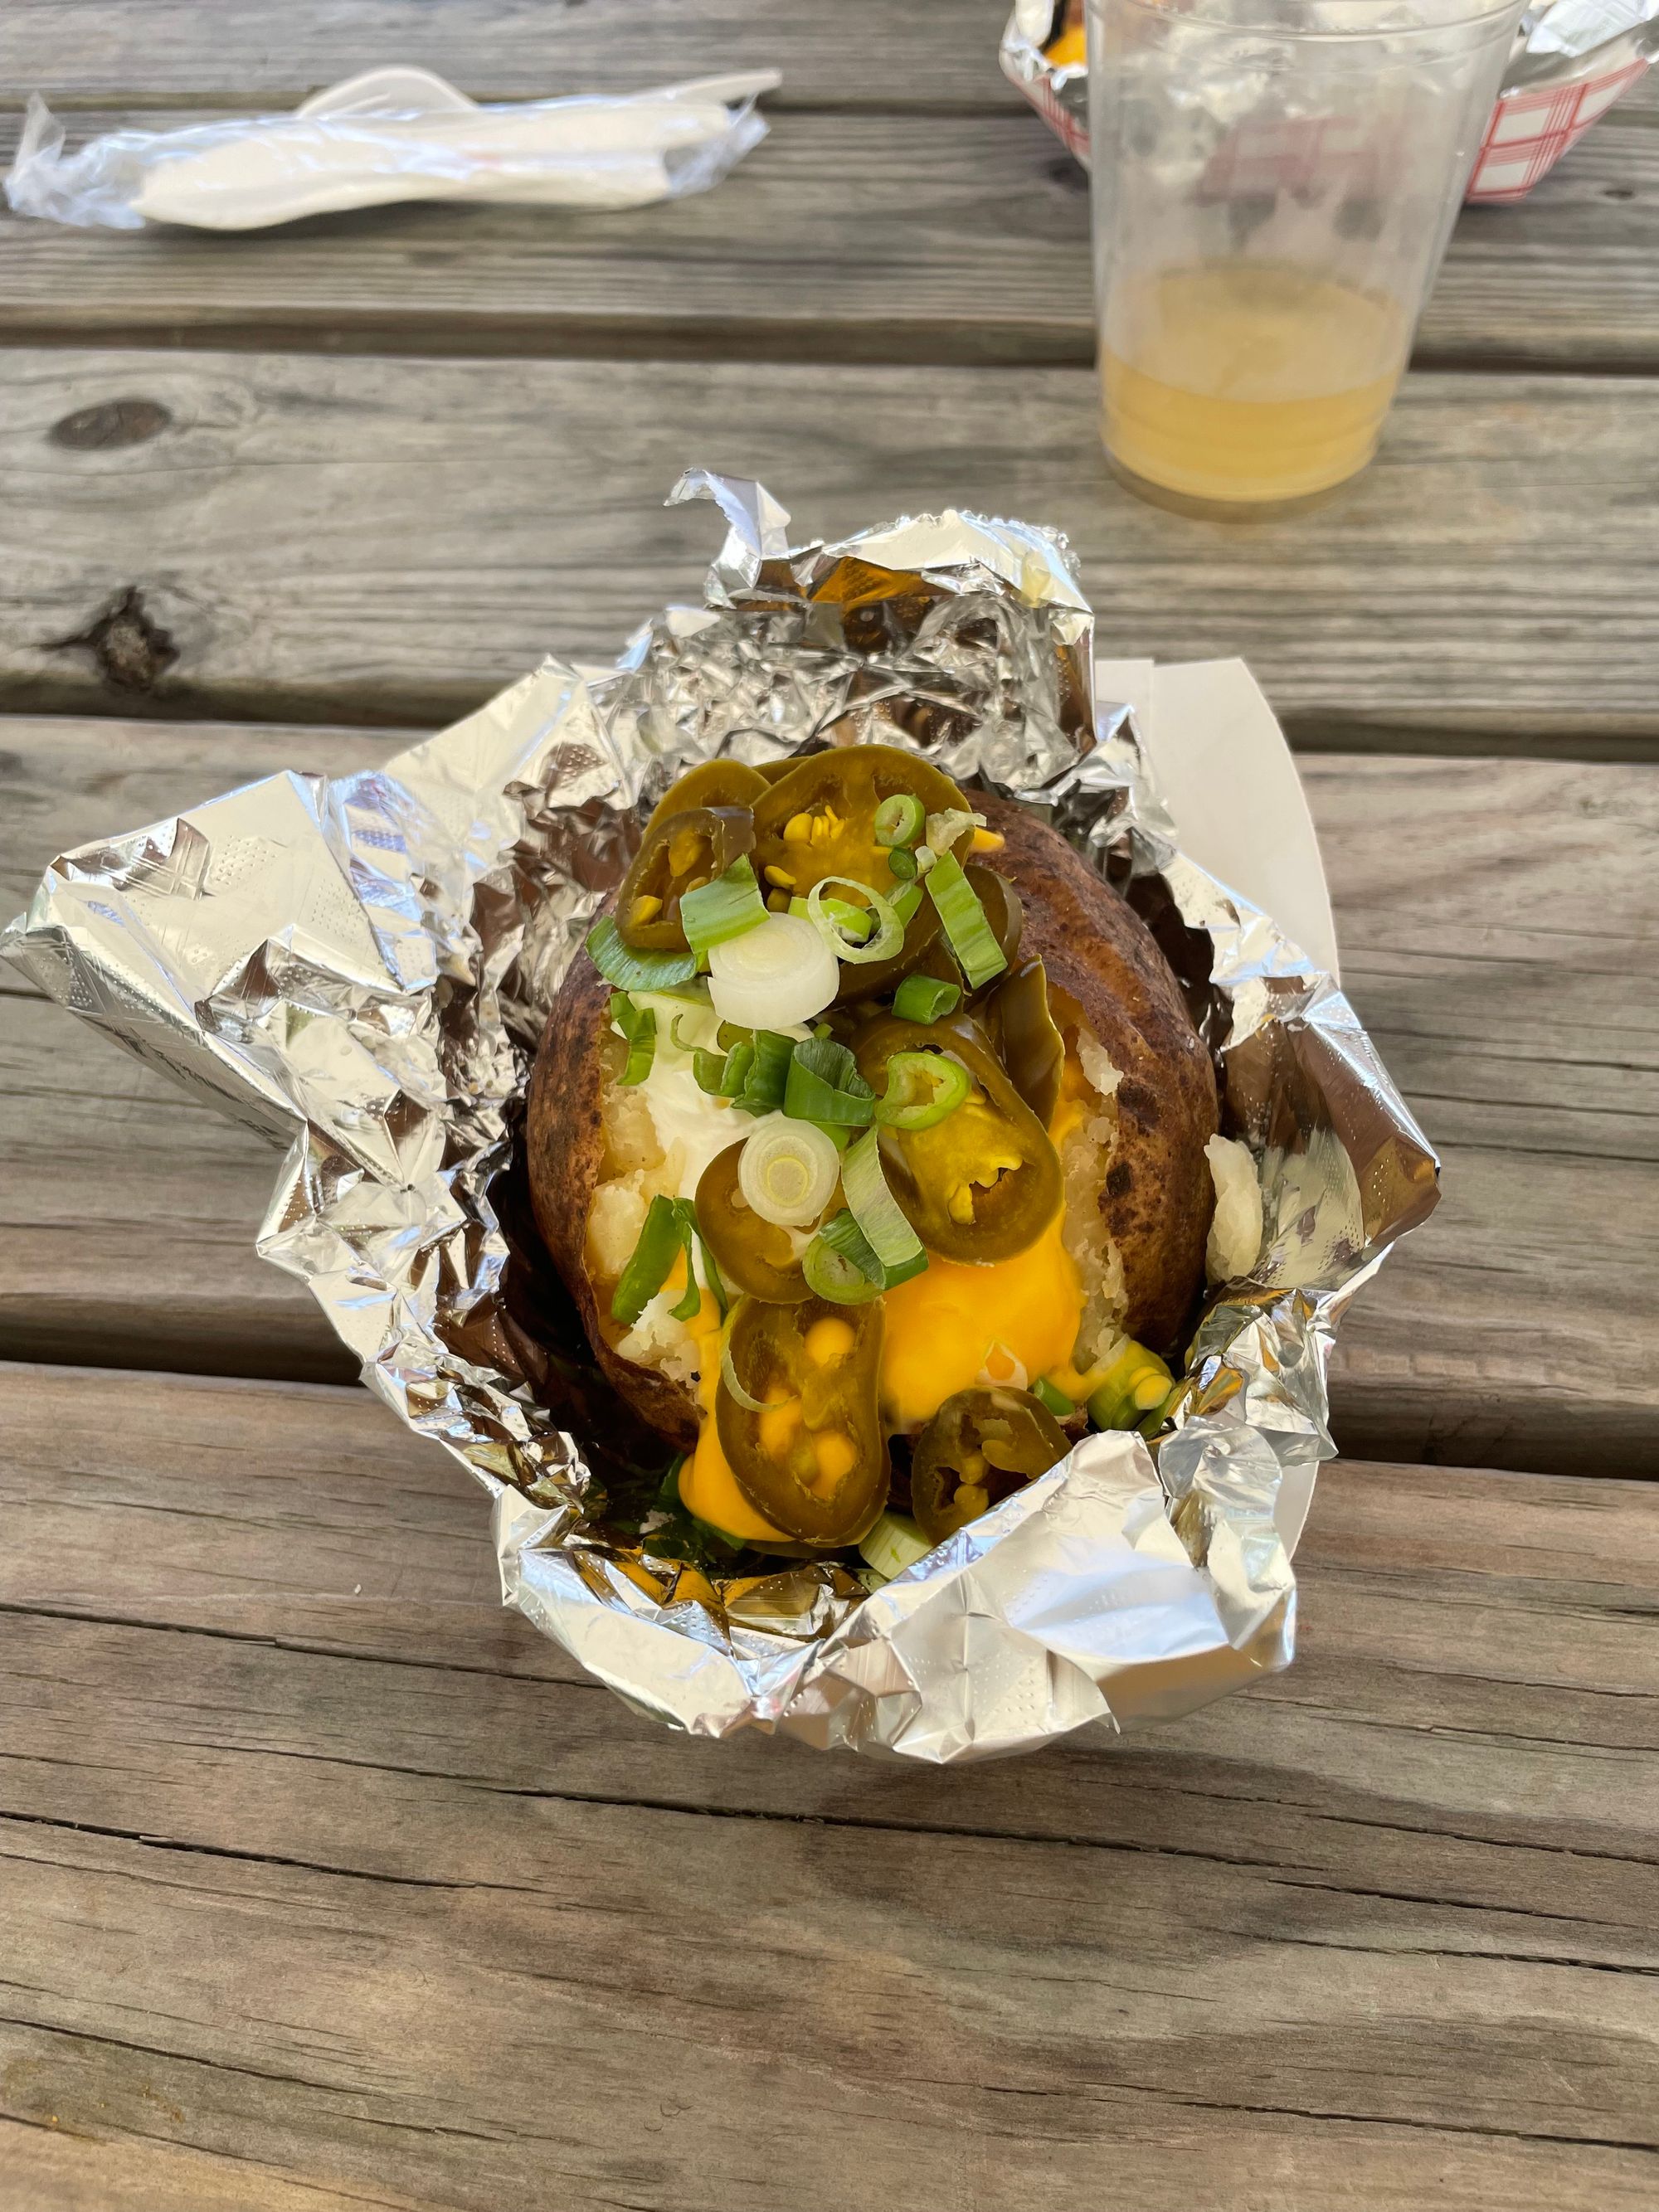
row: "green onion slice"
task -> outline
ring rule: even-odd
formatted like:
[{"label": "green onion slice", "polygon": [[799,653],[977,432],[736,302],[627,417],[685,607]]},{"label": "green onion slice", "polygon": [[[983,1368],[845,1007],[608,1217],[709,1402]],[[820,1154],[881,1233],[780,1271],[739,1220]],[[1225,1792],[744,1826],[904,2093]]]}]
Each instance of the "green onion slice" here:
[{"label": "green onion slice", "polygon": [[987,920],[982,905],[953,855],[942,851],[927,877],[927,887],[937,909],[952,951],[972,988],[977,988],[1006,968],[1006,962]]},{"label": "green onion slice", "polygon": [[755,1046],[752,1040],[746,1040],[733,1046],[727,1055],[719,1094],[735,1100],[741,1099],[755,1056]]},{"label": "green onion slice", "polygon": [[758,1118],[783,1109],[788,1072],[795,1047],[792,1039],[763,1029],[756,1032],[751,1047],[735,1046],[732,1058],[747,1049],[750,1057],[744,1065],[739,1087],[732,1093],[739,1107]]},{"label": "green onion slice", "polygon": [[696,975],[688,983],[659,987],[655,994],[672,998],[683,1003],[693,1010],[700,1009],[707,1013],[711,1008],[708,982],[705,977]]},{"label": "green onion slice", "polygon": [[888,1290],[926,1270],[926,1254],[919,1249],[913,1260],[891,1267],[885,1266],[875,1254],[851,1212],[842,1209],[822,1224],[817,1238],[880,1290]]},{"label": "green onion slice", "polygon": [[1047,1409],[1059,1419],[1064,1419],[1074,1414],[1077,1409],[1073,1401],[1045,1378],[1039,1377],[1031,1384],[1032,1393]]},{"label": "green onion slice", "polygon": [[905,884],[889,902],[892,911],[902,926],[907,926],[921,906],[924,885],[917,880]]},{"label": "green onion slice", "polygon": [[917,1272],[912,1262],[927,1263],[920,1240],[888,1188],[881,1164],[878,1131],[872,1127],[849,1149],[842,1162],[842,1187],[848,1206],[863,1236],[890,1279],[895,1268]]},{"label": "green onion slice", "polygon": [[959,1061],[933,1051],[894,1053],[887,1062],[887,1089],[874,1108],[875,1119],[883,1125],[907,1131],[919,1131],[938,1125],[966,1100],[972,1084],[967,1070]]},{"label": "green onion slice", "polygon": [[924,828],[925,812],[921,800],[913,793],[901,792],[880,802],[873,818],[874,842],[884,848],[908,848],[915,844]]},{"label": "green onion slice", "polygon": [[814,1037],[796,1045],[788,1070],[783,1106],[786,1115],[817,1123],[857,1127],[868,1124],[874,1110],[874,1091],[859,1073],[854,1058],[849,1048],[829,1038]]},{"label": "green onion slice", "polygon": [[[732,1302],[731,1293],[725,1283],[712,1249],[702,1237],[699,1228],[697,1235],[702,1257],[704,1277],[723,1321],[729,1312]],[[679,1204],[690,1212],[694,1225],[696,1221],[695,1211],[690,1201],[681,1200]]]},{"label": "green onion slice", "polygon": [[888,854],[888,863],[890,872],[895,878],[902,881],[913,880],[918,874],[918,865],[915,854],[906,847],[894,847]]},{"label": "green onion slice", "polygon": [[953,1012],[962,998],[959,986],[946,981],[922,975],[913,975],[903,979],[894,996],[893,1009],[896,1018],[928,1026]]},{"label": "green onion slice", "polygon": [[669,1309],[671,1316],[683,1322],[690,1322],[696,1317],[701,1309],[702,1291],[692,1262],[690,1243],[687,1241],[684,1246],[686,1255],[688,1274],[687,1287],[682,1297]]},{"label": "green onion slice", "polygon": [[660,1195],[653,1198],[636,1246],[613,1293],[611,1310],[612,1320],[632,1328],[666,1279],[683,1246],[682,1226],[672,1201]]},{"label": "green onion slice", "polygon": [[694,1247],[698,1239],[695,1210],[690,1201],[677,1198],[672,1202],[686,1264],[687,1287],[681,1297],[669,1310],[674,1318],[685,1322],[696,1318],[701,1308],[701,1290],[695,1261]]},{"label": "green onion slice", "polygon": [[885,1269],[870,1246],[851,1211],[843,1208],[822,1224],[817,1236],[827,1248],[854,1267],[878,1290],[888,1288]]},{"label": "green onion slice", "polygon": [[611,1318],[631,1328],[665,1282],[680,1252],[684,1254],[687,1274],[686,1290],[670,1310],[674,1317],[686,1322],[697,1317],[702,1298],[693,1248],[701,1246],[705,1279],[723,1315],[729,1302],[711,1253],[702,1239],[693,1205],[688,1200],[659,1195],[653,1199],[639,1240],[613,1294]]},{"label": "green onion slice", "polygon": [[1135,1426],[1154,1412],[1160,1413],[1174,1387],[1174,1378],[1164,1361],[1133,1340],[1125,1340],[1103,1380],[1087,1402],[1090,1419],[1098,1428],[1123,1430]]},{"label": "green onion slice", "polygon": [[621,1033],[628,1045],[627,1061],[619,1080],[623,1086],[635,1086],[647,1080],[654,1060],[657,1029],[654,1010],[637,1006],[625,992],[613,991],[610,997],[609,1008],[611,1023]]},{"label": "green onion slice", "polygon": [[763,1220],[787,1229],[807,1229],[819,1220],[834,1195],[841,1172],[841,1152],[828,1134],[815,1125],[777,1113],[762,1119],[746,1137],[738,1164],[738,1188],[743,1199]]},{"label": "green onion slice", "polygon": [[692,1052],[692,1073],[700,1089],[708,1096],[729,1098],[744,1110],[759,1117],[780,1110],[783,1105],[790,1065],[795,1048],[793,1041],[775,1032],[739,1030],[722,1024],[719,1035],[725,1049],[695,1048]]},{"label": "green onion slice", "polygon": [[870,1280],[881,1285],[883,1268],[850,1211],[843,1208],[827,1218],[821,1225],[817,1235],[827,1246],[856,1266]]},{"label": "green onion slice", "polygon": [[854,1305],[867,1303],[881,1296],[884,1285],[879,1279],[872,1279],[855,1262],[836,1249],[820,1233],[811,1240],[801,1259],[802,1271],[808,1285],[816,1296],[835,1304]]},{"label": "green onion slice", "polygon": [[885,1510],[857,1547],[872,1572],[884,1580],[891,1580],[928,1555],[933,1547],[911,1517]]},{"label": "green onion slice", "polygon": [[715,1097],[725,1095],[723,1086],[728,1062],[727,1055],[703,1048],[693,1049],[691,1056],[694,1078],[700,1090],[707,1095]]},{"label": "green onion slice", "polygon": [[831,897],[823,901],[822,911],[854,945],[863,945],[872,935],[877,919],[870,908],[854,905],[848,902]]},{"label": "green onion slice", "polygon": [[694,981],[698,967],[696,951],[639,951],[624,945],[613,917],[605,916],[589,933],[586,947],[596,967],[607,981],[620,989],[629,991],[669,991]]},{"label": "green onion slice", "polygon": [[[813,886],[807,896],[807,915],[840,960],[854,964],[887,959],[900,949],[904,927],[890,902],[867,884],[848,877],[828,876]],[[842,934],[830,908],[829,886],[837,883],[862,895],[878,925],[862,942],[854,943]]]},{"label": "green onion slice", "polygon": [[679,915],[690,945],[697,956],[705,956],[713,947],[746,933],[766,921],[767,911],[749,859],[741,857],[714,881],[685,893],[680,900]]},{"label": "green onion slice", "polygon": [[1155,1438],[1162,1429],[1179,1394],[1178,1387],[1174,1389],[1136,1425],[1142,1435],[1150,1440]]},{"label": "green onion slice", "polygon": [[[840,1279],[846,1282],[845,1268],[851,1267],[873,1291],[887,1291],[927,1269],[926,1254],[919,1248],[911,1260],[889,1267],[878,1258],[851,1212],[843,1209],[823,1222],[813,1241],[842,1264]],[[862,1303],[864,1293],[851,1298],[842,1291],[842,1303]],[[835,1296],[826,1290],[822,1295]]]}]

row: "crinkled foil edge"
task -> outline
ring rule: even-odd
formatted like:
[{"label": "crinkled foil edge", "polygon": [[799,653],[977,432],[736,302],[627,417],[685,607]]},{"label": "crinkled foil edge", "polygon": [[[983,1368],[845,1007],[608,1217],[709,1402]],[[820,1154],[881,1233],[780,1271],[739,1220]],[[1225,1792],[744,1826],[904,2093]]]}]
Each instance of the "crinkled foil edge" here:
[{"label": "crinkled foil edge", "polygon": [[[1186,1712],[1292,1656],[1296,1583],[1275,1517],[1285,1483],[1331,1455],[1324,1372],[1334,1330],[1351,1295],[1436,1201],[1437,1164],[1340,992],[1259,912],[1180,854],[1124,708],[1094,706],[1091,616],[1063,539],[1027,525],[950,512],[792,550],[786,513],[758,484],[692,471],[673,496],[714,499],[729,526],[702,606],[666,609],[601,673],[550,659],[454,726],[363,775],[276,776],[56,861],[0,948],[60,1003],[289,1150],[258,1243],[265,1257],[307,1283],[374,1389],[415,1431],[443,1443],[490,1492],[503,1597],[635,1707],[682,1729],[722,1737],[753,1727],[831,1747],[943,1763],[1030,1749],[1092,1720],[1122,1725]],[[561,1429],[516,1356],[502,1291],[513,1252],[495,1207],[531,1054],[556,985],[629,855],[641,814],[683,768],[715,749],[758,761],[865,734],[898,735],[960,780],[977,781],[1036,808],[1141,909],[1170,955],[1223,1068],[1225,1127],[1252,1147],[1267,1225],[1252,1278],[1213,1291],[1197,1330],[1184,1391],[1154,1454],[1139,1435],[1091,1435],[1058,1468],[872,1595],[835,1565],[793,1567],[730,1606],[659,1602],[586,1514],[596,1440]]]}]

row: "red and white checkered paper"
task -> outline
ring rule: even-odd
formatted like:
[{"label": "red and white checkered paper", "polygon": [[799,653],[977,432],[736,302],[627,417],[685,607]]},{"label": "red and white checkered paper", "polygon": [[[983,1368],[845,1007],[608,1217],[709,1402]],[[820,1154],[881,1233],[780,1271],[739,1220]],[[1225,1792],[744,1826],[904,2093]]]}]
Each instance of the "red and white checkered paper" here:
[{"label": "red and white checkered paper", "polygon": [[1522,198],[1609,107],[1644,74],[1650,62],[1639,56],[1595,76],[1555,88],[1517,88],[1499,97],[1465,197],[1474,204],[1504,203]]},{"label": "red and white checkered paper", "polygon": [[[1650,62],[1638,56],[1596,76],[1554,88],[1516,89],[1499,96],[1465,196],[1470,204],[1502,204],[1523,198],[1604,112],[1646,72]],[[1001,60],[1006,73],[1079,161],[1087,163],[1089,147],[1086,111],[1062,104],[1046,75],[1024,75],[1005,46]],[[1270,149],[1234,147],[1235,160],[1267,159]],[[1296,165],[1314,155],[1318,149],[1304,147],[1296,151]],[[1281,143],[1271,150],[1282,164],[1287,150]]]}]

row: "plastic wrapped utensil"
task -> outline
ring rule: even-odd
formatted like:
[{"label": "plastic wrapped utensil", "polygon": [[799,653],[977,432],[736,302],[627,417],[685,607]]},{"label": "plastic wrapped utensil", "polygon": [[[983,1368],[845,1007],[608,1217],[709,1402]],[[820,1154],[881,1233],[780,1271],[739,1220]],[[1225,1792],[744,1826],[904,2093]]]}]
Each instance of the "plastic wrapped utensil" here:
[{"label": "plastic wrapped utensil", "polygon": [[39,97],[32,98],[5,191],[14,212],[77,226],[136,229],[155,222],[229,231],[261,228],[317,214],[414,199],[512,202],[592,211],[625,209],[710,188],[767,134],[753,101],[781,82],[775,70],[710,78],[637,94],[482,106],[425,70],[398,67],[372,71],[317,94],[293,112],[216,120],[164,132],[118,130],[66,155],[64,129]]}]

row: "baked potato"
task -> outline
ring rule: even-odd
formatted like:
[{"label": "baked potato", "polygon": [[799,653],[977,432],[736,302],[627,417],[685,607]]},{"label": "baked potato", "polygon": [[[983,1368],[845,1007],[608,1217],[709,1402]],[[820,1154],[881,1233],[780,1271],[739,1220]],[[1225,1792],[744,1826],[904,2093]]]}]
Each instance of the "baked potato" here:
[{"label": "baked potato", "polygon": [[924,1534],[957,1527],[1033,1474],[1031,1437],[1072,1438],[1087,1407],[1117,1425],[1161,1408],[1172,1353],[1201,1287],[1213,1189],[1204,1147],[1218,1127],[1214,1072],[1170,967],[1145,924],[1058,834],[1018,805],[958,792],[927,764],[890,747],[838,748],[771,781],[702,777],[686,808],[672,790],[552,1007],[531,1079],[525,1139],[535,1218],[606,1375],[628,1403],[687,1461],[680,1492],[695,1516],[760,1548],[823,1551],[860,1540],[904,1480],[913,1443],[930,1472]]}]

